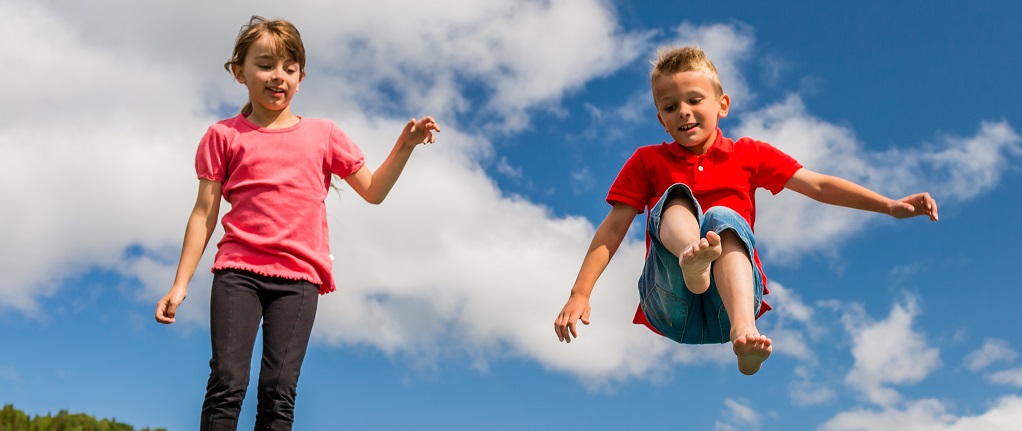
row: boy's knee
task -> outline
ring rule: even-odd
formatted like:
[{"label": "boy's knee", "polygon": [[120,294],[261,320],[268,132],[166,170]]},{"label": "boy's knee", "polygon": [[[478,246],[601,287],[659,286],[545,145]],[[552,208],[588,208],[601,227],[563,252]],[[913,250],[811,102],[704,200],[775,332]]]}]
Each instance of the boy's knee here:
[{"label": "boy's knee", "polygon": [[703,217],[707,219],[724,220],[732,220],[735,218],[742,219],[740,215],[737,212],[730,208],[725,206],[715,206],[708,208]]}]

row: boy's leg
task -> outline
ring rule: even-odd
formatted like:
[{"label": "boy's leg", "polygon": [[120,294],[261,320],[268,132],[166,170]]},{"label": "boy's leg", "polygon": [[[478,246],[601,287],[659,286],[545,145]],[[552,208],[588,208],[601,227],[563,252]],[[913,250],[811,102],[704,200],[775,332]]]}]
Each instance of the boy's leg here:
[{"label": "boy's leg", "polygon": [[678,257],[685,285],[690,292],[697,294],[703,293],[710,287],[711,265],[721,254],[720,240],[716,233],[710,231],[705,238],[699,238],[700,228],[696,214],[698,210],[686,192],[678,190],[669,195],[661,215],[659,238],[663,245],[673,254]]},{"label": "boy's leg", "polygon": [[211,287],[210,323],[212,355],[207,391],[201,412],[200,430],[219,431],[236,429],[238,417],[248,384],[252,352],[262,313],[262,308],[258,295],[259,287],[250,272],[223,270],[216,273]]},{"label": "boy's leg", "polygon": [[756,313],[755,304],[753,263],[745,244],[734,230],[729,228],[720,233],[721,256],[714,262],[712,271],[716,287],[726,310],[731,324],[730,337],[733,343],[733,349],[737,357],[739,370],[744,374],[750,375],[756,373],[772,351],[772,341],[758,332],[755,321]]},{"label": "boy's leg", "polygon": [[318,286],[302,281],[275,279],[270,285],[269,293],[263,296],[265,310],[263,318],[263,352],[258,383],[258,402],[255,428],[261,430],[292,430],[298,379],[309,341],[318,305]]}]

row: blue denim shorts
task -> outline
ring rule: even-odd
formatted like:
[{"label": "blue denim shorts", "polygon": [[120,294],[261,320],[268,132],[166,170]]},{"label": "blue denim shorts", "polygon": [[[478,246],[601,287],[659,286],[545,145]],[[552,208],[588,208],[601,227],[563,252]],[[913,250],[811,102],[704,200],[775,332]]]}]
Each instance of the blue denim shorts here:
[{"label": "blue denim shorts", "polygon": [[[661,242],[659,237],[661,217],[664,203],[672,192],[682,193],[692,201],[696,210],[702,239],[711,230],[719,233],[731,228],[744,243],[750,256],[754,256],[755,238],[751,228],[745,220],[732,209],[721,206],[710,207],[704,214],[686,184],[677,183],[668,188],[650,212],[647,228],[650,244],[643,271],[638,283],[642,309],[649,323],[665,336],[680,343],[693,344],[730,343],[730,322],[712,275],[709,289],[701,294],[694,294],[685,286],[678,260]],[[758,315],[762,300],[764,285],[761,271],[750,261],[753,270],[755,311]]]}]

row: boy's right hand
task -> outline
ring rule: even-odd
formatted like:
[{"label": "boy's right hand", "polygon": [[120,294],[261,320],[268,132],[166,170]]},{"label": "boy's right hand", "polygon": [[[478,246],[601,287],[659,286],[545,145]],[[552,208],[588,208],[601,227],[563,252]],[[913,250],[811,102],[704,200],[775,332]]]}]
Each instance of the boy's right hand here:
[{"label": "boy's right hand", "polygon": [[172,288],[157,304],[155,315],[156,320],[160,323],[166,324],[175,323],[176,308],[182,303],[186,296],[186,290]]},{"label": "boy's right hand", "polygon": [[590,306],[588,298],[582,295],[572,294],[555,321],[554,326],[555,331],[560,341],[570,343],[572,337],[577,338],[577,323],[580,319],[584,325],[589,325]]}]

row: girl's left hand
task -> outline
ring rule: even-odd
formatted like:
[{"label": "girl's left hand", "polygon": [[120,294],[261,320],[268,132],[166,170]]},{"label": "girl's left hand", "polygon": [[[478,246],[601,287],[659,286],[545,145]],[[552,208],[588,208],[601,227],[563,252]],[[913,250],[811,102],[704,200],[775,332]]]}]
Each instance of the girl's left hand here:
[{"label": "girl's left hand", "polygon": [[436,138],[433,132],[440,133],[440,127],[431,116],[427,116],[419,120],[413,118],[407,123],[402,134],[407,145],[430,144],[435,142]]}]

